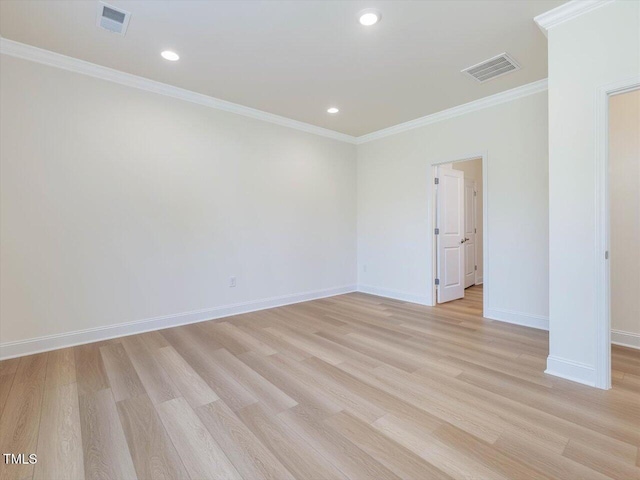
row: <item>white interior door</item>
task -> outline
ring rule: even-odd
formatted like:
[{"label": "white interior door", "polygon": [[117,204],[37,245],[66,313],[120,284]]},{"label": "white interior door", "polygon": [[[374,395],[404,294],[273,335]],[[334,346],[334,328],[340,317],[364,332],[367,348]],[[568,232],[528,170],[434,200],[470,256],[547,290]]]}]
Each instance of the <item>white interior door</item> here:
[{"label": "white interior door", "polygon": [[467,288],[475,284],[476,258],[476,210],[475,208],[476,184],[474,180],[469,178],[465,178],[464,203],[464,225],[465,223],[464,234],[465,266],[464,270],[465,278],[464,287]]},{"label": "white interior door", "polygon": [[438,304],[464,297],[464,187],[464,172],[447,168],[437,167],[437,173],[438,183],[436,191],[437,216],[436,220],[437,236],[437,292]]}]

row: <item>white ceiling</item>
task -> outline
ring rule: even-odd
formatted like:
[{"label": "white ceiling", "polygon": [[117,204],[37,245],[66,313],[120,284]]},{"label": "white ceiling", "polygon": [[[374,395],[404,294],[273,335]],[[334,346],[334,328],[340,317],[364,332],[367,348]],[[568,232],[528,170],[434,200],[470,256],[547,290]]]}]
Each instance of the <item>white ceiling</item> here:
[{"label": "white ceiling", "polygon": [[[562,0],[452,1],[340,1],[282,0],[260,1],[188,1],[112,0],[106,2],[132,12],[127,34],[123,37],[96,28],[97,0],[68,1],[1,0],[0,5],[0,36],[80,59],[347,134],[359,136],[547,77],[547,42],[532,18],[566,2]],[[523,66],[520,71],[480,84],[460,73],[461,69],[506,51]],[[362,27],[357,20],[357,11],[374,6],[382,12],[382,22],[372,27]],[[158,55],[167,48],[180,53],[181,61],[170,63]],[[339,115],[327,115],[326,108],[335,105],[341,109]]]}]

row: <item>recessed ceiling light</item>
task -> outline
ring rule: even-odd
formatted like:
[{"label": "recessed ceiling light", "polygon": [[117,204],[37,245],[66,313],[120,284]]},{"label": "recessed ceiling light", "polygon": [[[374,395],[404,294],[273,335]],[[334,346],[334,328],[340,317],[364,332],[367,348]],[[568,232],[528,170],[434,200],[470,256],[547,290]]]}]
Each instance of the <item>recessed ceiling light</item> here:
[{"label": "recessed ceiling light", "polygon": [[339,109],[335,107],[331,107],[326,111],[331,114],[335,114],[339,112]]},{"label": "recessed ceiling light", "polygon": [[381,18],[381,12],[376,9],[367,9],[360,11],[358,15],[359,23],[365,26],[371,26],[379,22]]},{"label": "recessed ceiling light", "polygon": [[172,51],[167,50],[162,52],[161,51],[161,56],[165,59],[171,61],[176,61],[180,58],[178,54]]}]

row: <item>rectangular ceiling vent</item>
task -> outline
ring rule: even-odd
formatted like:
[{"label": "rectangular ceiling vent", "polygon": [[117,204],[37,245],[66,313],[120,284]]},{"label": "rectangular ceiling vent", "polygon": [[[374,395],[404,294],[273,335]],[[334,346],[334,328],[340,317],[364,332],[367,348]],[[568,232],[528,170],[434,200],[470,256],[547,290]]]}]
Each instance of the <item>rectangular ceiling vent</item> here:
[{"label": "rectangular ceiling vent", "polygon": [[98,2],[97,26],[110,32],[125,35],[131,15],[129,12],[116,8],[103,2]]},{"label": "rectangular ceiling vent", "polygon": [[498,77],[517,70],[521,68],[515,60],[511,56],[506,53],[502,53],[485,61],[462,70],[462,72],[470,76],[479,82],[484,82]]}]

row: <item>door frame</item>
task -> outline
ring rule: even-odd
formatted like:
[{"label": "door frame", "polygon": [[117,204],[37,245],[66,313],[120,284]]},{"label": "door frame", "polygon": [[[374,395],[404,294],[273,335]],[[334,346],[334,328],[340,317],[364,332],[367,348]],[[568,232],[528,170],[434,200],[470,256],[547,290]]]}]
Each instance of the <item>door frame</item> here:
[{"label": "door frame", "polygon": [[428,170],[428,185],[431,190],[428,196],[428,214],[427,224],[431,237],[431,251],[432,273],[431,282],[432,294],[431,306],[437,306],[437,295],[435,281],[437,277],[437,250],[435,234],[436,202],[436,190],[434,182],[437,167],[445,164],[454,163],[478,159],[482,159],[482,168],[483,230],[482,234],[483,248],[482,254],[483,262],[483,316],[485,316],[489,306],[490,277],[489,240],[488,210],[489,206],[488,197],[488,154],[487,150],[467,155],[458,156],[453,159],[444,159],[430,164]]},{"label": "door frame", "polygon": [[608,257],[610,245],[610,215],[609,192],[609,97],[630,92],[640,88],[640,75],[623,80],[602,86],[597,89],[596,102],[596,168],[595,176],[596,202],[595,256],[596,274],[595,284],[596,296],[596,369],[595,387],[603,389],[611,389],[611,317],[610,264]]}]

